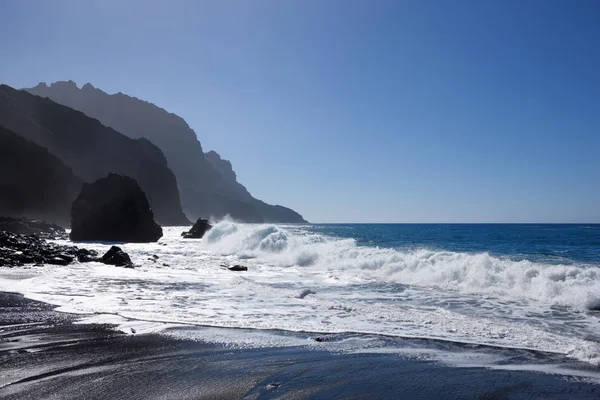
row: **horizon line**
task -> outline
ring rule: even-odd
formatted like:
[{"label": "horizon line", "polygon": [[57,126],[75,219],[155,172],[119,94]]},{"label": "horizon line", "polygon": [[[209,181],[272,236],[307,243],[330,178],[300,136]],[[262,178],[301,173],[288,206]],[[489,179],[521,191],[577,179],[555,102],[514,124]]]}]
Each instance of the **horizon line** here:
[{"label": "horizon line", "polygon": [[[508,225],[572,225],[580,224],[589,225],[600,225],[600,222],[308,222],[308,224],[316,225],[335,224],[368,224],[375,225],[398,224],[415,225],[417,224],[422,225],[426,224],[437,225],[443,224],[448,225],[481,225],[485,224]],[[296,223],[300,225],[304,223]]]}]

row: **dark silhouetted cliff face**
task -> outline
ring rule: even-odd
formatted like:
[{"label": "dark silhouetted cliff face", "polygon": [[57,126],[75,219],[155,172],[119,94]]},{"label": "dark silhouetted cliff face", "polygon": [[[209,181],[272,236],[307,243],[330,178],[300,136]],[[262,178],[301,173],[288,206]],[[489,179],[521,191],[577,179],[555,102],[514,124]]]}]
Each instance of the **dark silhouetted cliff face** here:
[{"label": "dark silhouetted cliff face", "polygon": [[14,132],[43,146],[72,169],[75,175],[85,181],[92,181],[114,172],[134,177],[147,195],[157,221],[164,225],[179,225],[189,223],[182,211],[175,175],[168,167],[161,150],[146,139],[134,140],[114,130],[103,125],[97,120],[75,110],[47,99],[0,84],[0,123]]},{"label": "dark silhouetted cliff face", "polygon": [[176,175],[181,195],[181,203],[188,216],[194,220],[200,217],[221,217],[228,214],[236,219],[248,222],[304,222],[303,218],[292,210],[279,206],[272,206],[253,198],[243,185],[238,183],[230,163],[224,160],[215,152],[204,153],[195,133],[182,118],[150,103],[121,93],[110,95],[88,84],[79,89],[74,82],[55,82],[49,86],[42,84],[27,90],[34,94],[52,99],[57,102],[81,111],[122,133],[132,138],[148,138],[162,150],[170,167]]},{"label": "dark silhouetted cliff face", "polygon": [[0,215],[17,217],[26,216],[54,222],[68,227],[70,218],[71,204],[79,192],[82,183],[80,179],[74,176],[72,170],[45,148],[5,128],[0,125]]}]

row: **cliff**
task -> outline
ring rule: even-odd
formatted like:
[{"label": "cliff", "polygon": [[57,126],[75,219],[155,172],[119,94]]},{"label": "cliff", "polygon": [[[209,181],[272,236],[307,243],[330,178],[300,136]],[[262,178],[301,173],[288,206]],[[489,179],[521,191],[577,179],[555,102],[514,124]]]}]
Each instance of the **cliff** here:
[{"label": "cliff", "polygon": [[5,85],[0,85],[0,124],[20,135],[42,146],[72,169],[74,175],[85,181],[93,181],[113,172],[129,176],[137,180],[147,196],[157,221],[164,225],[180,225],[189,223],[182,211],[176,179],[160,149],[146,139],[132,139],[102,124],[96,119],[46,98],[40,97],[24,91],[17,90]]},{"label": "cliff", "polygon": [[234,194],[241,201],[252,206],[263,221],[284,222],[305,222],[301,216],[293,210],[283,206],[277,205],[270,205],[260,200],[253,198],[244,185],[237,182],[237,177],[233,169],[230,161],[222,159],[219,154],[214,151],[210,151],[205,154],[206,158],[220,175],[222,179],[221,183],[229,192]]},{"label": "cliff", "polygon": [[28,140],[0,125],[0,215],[15,217],[27,216],[33,218],[46,220],[65,226],[69,225],[71,205],[80,189],[82,183],[62,161],[50,153],[47,149]]},{"label": "cliff", "polygon": [[110,95],[88,83],[79,89],[73,81],[53,83],[49,86],[43,83],[26,91],[50,99],[83,112],[122,133],[132,138],[147,138],[161,149],[177,178],[183,208],[188,216],[194,220],[201,217],[221,217],[228,214],[236,219],[247,222],[305,222],[301,215],[290,209],[280,206],[272,206],[254,198],[237,180],[230,163],[224,160],[215,152],[204,153],[202,146],[195,133],[182,118],[146,101],[120,93]]}]

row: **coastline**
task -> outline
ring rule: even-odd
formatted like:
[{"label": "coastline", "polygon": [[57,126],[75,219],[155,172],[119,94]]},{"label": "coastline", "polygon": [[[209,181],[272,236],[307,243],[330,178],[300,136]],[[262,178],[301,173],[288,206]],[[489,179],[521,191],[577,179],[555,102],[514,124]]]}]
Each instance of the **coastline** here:
[{"label": "coastline", "polygon": [[385,352],[363,353],[339,353],[300,346],[248,348],[229,346],[156,334],[127,334],[115,331],[110,325],[73,323],[83,316],[54,311],[53,306],[25,298],[19,294],[0,292],[0,397],[7,399],[35,399],[39,398],[134,399],[220,399],[242,398],[246,399],[291,398],[297,399],[360,398],[412,398],[416,399],[451,398],[519,399],[524,398],[600,398],[600,385],[580,378],[523,370],[476,367],[456,367]]}]

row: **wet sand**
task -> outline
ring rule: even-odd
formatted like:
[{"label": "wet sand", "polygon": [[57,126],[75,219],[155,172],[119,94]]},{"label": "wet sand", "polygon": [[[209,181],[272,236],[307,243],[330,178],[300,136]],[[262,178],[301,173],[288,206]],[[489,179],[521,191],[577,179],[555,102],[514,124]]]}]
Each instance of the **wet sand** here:
[{"label": "wet sand", "polygon": [[527,371],[494,370],[483,368],[456,368],[429,361],[421,361],[392,354],[340,354],[297,347],[242,349],[188,340],[174,339],[157,334],[129,335],[112,330],[110,326],[72,324],[79,317],[54,311],[52,306],[26,299],[16,294],[0,293],[0,398],[7,399],[319,399],[369,399],[373,398],[434,399],[600,399],[600,385],[573,378]]}]

